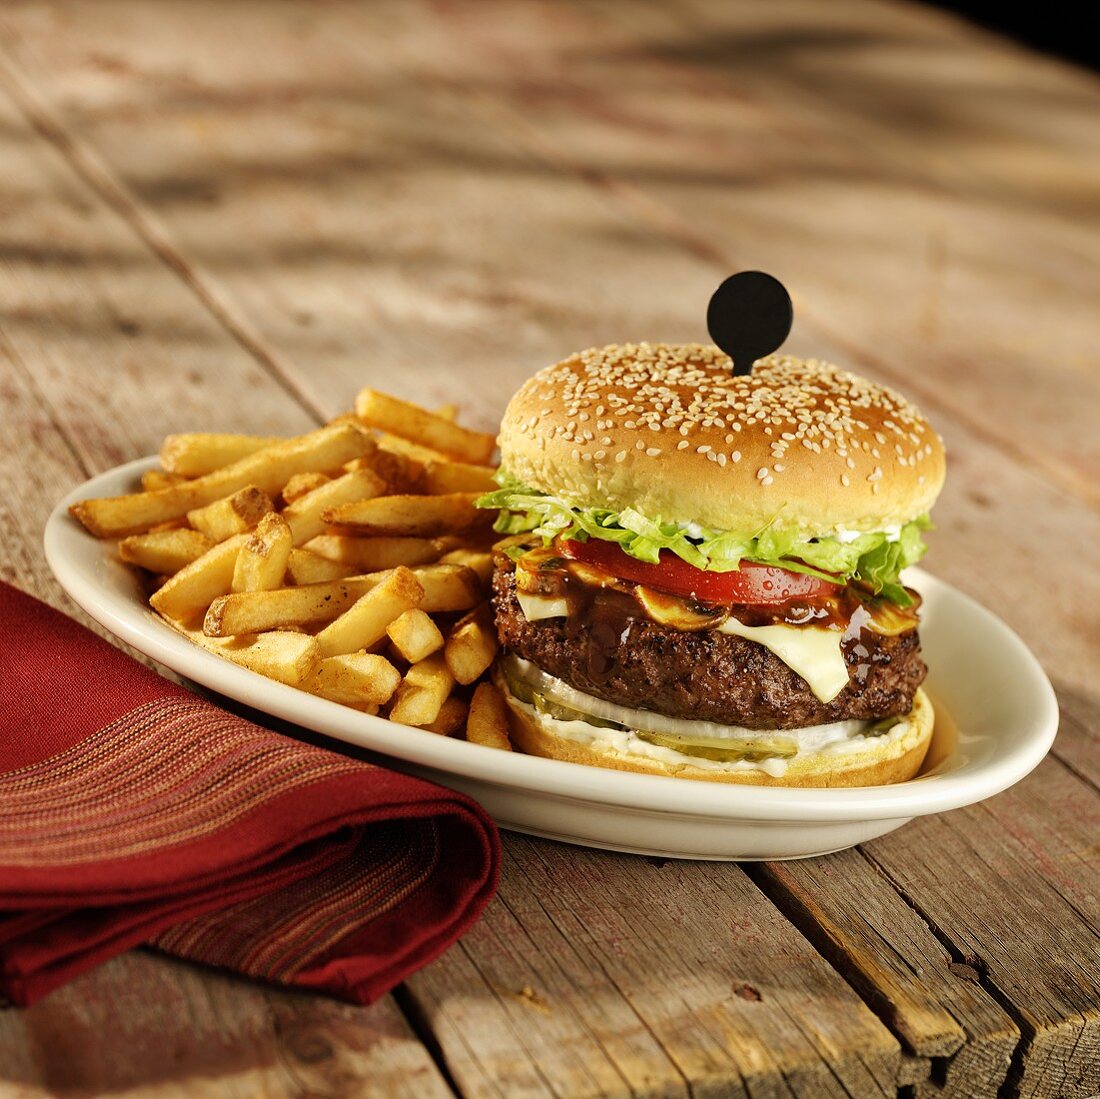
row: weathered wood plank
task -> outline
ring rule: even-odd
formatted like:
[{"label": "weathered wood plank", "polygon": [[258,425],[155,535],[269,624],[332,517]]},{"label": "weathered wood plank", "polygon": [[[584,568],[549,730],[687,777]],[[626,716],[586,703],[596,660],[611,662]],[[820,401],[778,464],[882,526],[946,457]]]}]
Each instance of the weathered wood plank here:
[{"label": "weathered wood plank", "polygon": [[[56,500],[91,472],[156,448],[161,433],[184,422],[292,431],[311,419],[241,351],[177,280],[24,121],[0,92],[0,421],[3,443],[0,464],[0,576],[88,623],[51,578],[41,552],[41,529]],[[29,1010],[0,1010],[0,1095],[102,1093],[138,1088],[164,1095],[215,1096],[334,1094],[379,1097],[453,1094],[390,998],[368,1009],[263,988],[146,953],[131,953],[75,981]]]},{"label": "weathered wood plank", "polygon": [[[1011,1066],[1013,1086],[1023,1095],[1090,1095],[1100,1079],[1100,972],[1096,952],[1100,937],[1100,807],[1095,786],[1056,760],[1048,760],[1022,783],[981,805],[944,816],[942,825],[975,838],[970,855],[946,851],[928,833],[937,826],[925,820],[865,847],[863,857],[851,852],[803,863],[771,864],[753,871],[760,885],[850,979],[913,1052],[934,1057],[935,1095],[996,1095],[1021,1029],[1024,1039]],[[1063,751],[1083,776],[1100,772],[1100,709],[1077,696],[1059,735]],[[891,866],[904,867],[903,902],[865,863],[881,866],[882,851],[894,851]],[[966,1044],[956,1050],[957,1032],[952,1021],[966,1034]],[[960,866],[966,869],[966,889],[956,885]]]},{"label": "weathered wood plank", "polygon": [[[940,816],[923,818],[866,848],[867,855],[887,875],[965,964],[1009,1006],[1025,1036],[1009,1077],[1017,1095],[1084,1098],[1093,1095],[1100,1080],[1100,934],[1097,930],[1097,888],[1100,881],[1100,854],[1095,843],[1100,831],[1100,809],[1094,789],[1073,776],[1056,760],[1048,759],[1030,780],[986,803]],[[1065,833],[1048,852],[1054,829],[1043,817],[1042,808],[1057,814],[1054,821]],[[929,880],[950,883],[947,888],[929,889]],[[1033,795],[1040,781],[1044,797],[1040,804]]]},{"label": "weathered wood plank", "polygon": [[453,955],[410,978],[407,987],[441,1045],[446,1064],[465,1095],[492,1096],[508,1080],[507,1095],[593,1095],[852,1096],[893,1095],[899,1068],[898,1045],[852,992],[735,866],[632,858],[513,836],[509,840],[499,900]]},{"label": "weathered wood plank", "polygon": [[371,1099],[439,1099],[453,1095],[389,997],[369,1011],[313,996],[257,988],[241,981],[146,952],[130,952],[79,978],[31,1008],[0,1010],[0,1096],[49,1095],[155,1094],[170,1099],[239,1099],[259,1095],[290,1099],[325,1094]]},{"label": "weathered wood plank", "polygon": [[[767,865],[751,872],[764,890],[851,982],[901,1039],[910,1053],[935,1060],[938,1085],[935,1093],[962,1099],[993,1099],[1004,1082],[1021,1033],[1014,1021],[966,970],[960,969],[925,923],[857,850],[820,859]],[[918,1095],[923,1094],[930,1072],[926,1071],[916,1082]]]},{"label": "weathered wood plank", "polygon": [[[399,45],[387,25],[404,7],[379,8],[366,32],[339,6],[312,17],[296,4],[151,8],[106,3],[88,26],[84,7],[25,6],[19,10],[46,38],[35,37],[33,54],[13,42],[23,64],[66,106],[66,121],[117,169],[122,185],[174,236],[182,267],[232,294],[243,322],[258,332],[316,406],[335,413],[366,380],[428,402],[459,398],[464,418],[493,427],[506,396],[532,371],[579,345],[622,339],[646,312],[645,334],[682,338],[702,336],[701,316],[655,290],[669,281],[698,287],[691,300],[702,300],[714,277],[676,243],[662,242],[609,199],[594,198],[583,182],[548,169],[438,86],[401,71],[387,54]],[[557,257],[568,238],[568,273]],[[257,36],[270,48],[252,48]]]}]

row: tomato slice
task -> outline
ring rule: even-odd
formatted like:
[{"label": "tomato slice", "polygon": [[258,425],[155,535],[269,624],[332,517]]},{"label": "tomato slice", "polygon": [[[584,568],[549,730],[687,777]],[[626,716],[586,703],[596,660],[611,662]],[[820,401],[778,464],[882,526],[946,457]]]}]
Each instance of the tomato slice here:
[{"label": "tomato slice", "polygon": [[701,571],[667,549],[660,552],[660,564],[647,563],[625,554],[614,542],[593,539],[584,542],[574,539],[558,539],[555,544],[563,556],[600,568],[616,577],[701,601],[724,605],[739,604],[747,605],[776,604],[797,598],[813,598],[834,593],[839,585],[815,577],[774,566],[742,561],[738,570],[722,572]]}]

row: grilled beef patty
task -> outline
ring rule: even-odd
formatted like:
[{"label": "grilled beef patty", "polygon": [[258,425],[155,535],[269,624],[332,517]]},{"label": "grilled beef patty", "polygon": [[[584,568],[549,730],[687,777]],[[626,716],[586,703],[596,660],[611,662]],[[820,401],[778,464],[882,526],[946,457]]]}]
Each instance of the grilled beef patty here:
[{"label": "grilled beef patty", "polygon": [[790,729],[852,719],[869,720],[905,714],[912,708],[914,694],[927,674],[916,629],[888,637],[865,628],[845,641],[843,649],[849,672],[849,684],[833,701],[824,704],[813,694],[805,681],[776,655],[758,643],[713,630],[686,631],[662,625],[647,617],[630,599],[596,600],[586,615],[529,622],[516,600],[514,569],[498,566],[493,580],[496,623],[503,646],[580,691],[621,705],[658,712],[676,718],[703,720],[758,729]]}]

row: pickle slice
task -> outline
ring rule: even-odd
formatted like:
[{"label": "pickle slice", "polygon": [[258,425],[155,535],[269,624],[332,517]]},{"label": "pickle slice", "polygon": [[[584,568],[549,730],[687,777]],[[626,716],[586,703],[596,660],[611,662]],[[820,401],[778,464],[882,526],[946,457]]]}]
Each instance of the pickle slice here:
[{"label": "pickle slice", "polygon": [[734,762],[739,761],[756,762],[772,758],[788,759],[797,754],[797,745],[788,738],[783,739],[764,737],[742,738],[687,738],[672,734],[635,731],[635,735],[650,744],[679,752],[685,755],[721,762]]},{"label": "pickle slice", "polygon": [[536,711],[558,720],[570,721],[575,720],[584,722],[595,727],[619,730],[626,729],[622,724],[588,714],[563,705],[546,697],[520,678],[510,673],[506,666],[503,670],[504,677],[511,693],[518,699],[534,707]]}]

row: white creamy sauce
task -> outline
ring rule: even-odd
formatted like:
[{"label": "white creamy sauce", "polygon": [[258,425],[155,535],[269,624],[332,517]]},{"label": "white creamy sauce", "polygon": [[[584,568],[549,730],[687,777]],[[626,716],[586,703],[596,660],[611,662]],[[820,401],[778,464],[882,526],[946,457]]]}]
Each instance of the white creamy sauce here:
[{"label": "white creamy sauce", "polygon": [[[582,720],[566,720],[550,717],[511,695],[508,703],[521,709],[532,721],[553,734],[596,750],[647,758],[667,764],[696,767],[706,770],[735,771],[760,771],[779,779],[785,775],[792,760],[809,755],[825,754],[839,756],[865,749],[869,738],[863,734],[869,723],[853,721],[782,731],[797,743],[796,755],[785,759],[773,758],[753,762],[744,760],[728,762],[687,755],[670,748],[649,743],[630,729],[617,730],[594,726]],[[730,736],[755,732],[734,727],[715,726],[711,723],[678,722],[674,719],[651,715],[658,718],[665,732],[676,732],[684,724],[728,729]],[[910,724],[903,719],[887,733],[872,738],[884,746],[907,735]],[[612,706],[561,684],[568,691],[579,698],[588,700],[587,711],[597,716],[595,704]],[[540,672],[540,689],[544,688],[546,680],[562,683]],[[622,715],[645,712],[612,707]],[[534,667],[515,657],[518,666]]]},{"label": "white creamy sauce", "polygon": [[901,529],[901,524],[885,525],[881,530],[873,532],[853,530],[842,527],[838,527],[830,536],[840,543],[845,544],[853,542],[867,533],[880,533],[884,534],[888,542],[896,542],[900,539]]},{"label": "white creamy sauce", "polygon": [[848,544],[855,541],[862,536],[863,532],[838,527],[833,536],[837,541],[843,544]]},{"label": "white creamy sauce", "polygon": [[[760,644],[771,651],[806,681],[814,695],[822,702],[831,702],[848,684],[848,673],[841,646],[841,632],[820,627],[776,625],[757,627],[746,626],[734,618],[730,618],[717,629],[721,632],[741,637]],[[517,591],[517,600],[526,618],[531,621],[568,616],[568,605],[564,598],[536,595]]]}]

